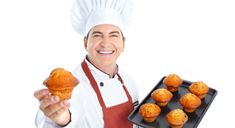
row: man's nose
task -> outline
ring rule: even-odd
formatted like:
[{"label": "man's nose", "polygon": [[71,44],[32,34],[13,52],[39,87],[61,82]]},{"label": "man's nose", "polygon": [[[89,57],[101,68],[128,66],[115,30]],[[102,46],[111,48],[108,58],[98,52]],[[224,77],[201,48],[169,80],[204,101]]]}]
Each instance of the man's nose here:
[{"label": "man's nose", "polygon": [[101,44],[102,46],[106,46],[110,44],[110,40],[109,37],[105,36],[103,36]]}]

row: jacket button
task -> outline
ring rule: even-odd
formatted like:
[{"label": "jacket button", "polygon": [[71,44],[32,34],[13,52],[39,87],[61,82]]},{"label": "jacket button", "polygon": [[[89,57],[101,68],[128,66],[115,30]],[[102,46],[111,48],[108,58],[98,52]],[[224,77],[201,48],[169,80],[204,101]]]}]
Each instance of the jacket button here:
[{"label": "jacket button", "polygon": [[103,87],[104,85],[104,83],[102,82],[100,82],[100,86]]}]

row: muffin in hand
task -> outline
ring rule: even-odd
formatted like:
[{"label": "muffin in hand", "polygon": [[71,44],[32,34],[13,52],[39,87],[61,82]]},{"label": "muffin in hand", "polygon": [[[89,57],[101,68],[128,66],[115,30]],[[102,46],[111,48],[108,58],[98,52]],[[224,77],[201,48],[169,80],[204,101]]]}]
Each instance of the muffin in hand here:
[{"label": "muffin in hand", "polygon": [[166,85],[167,89],[172,92],[174,92],[178,91],[179,86],[183,83],[183,81],[178,75],[174,74],[170,74],[166,77],[165,78],[163,81],[163,84]]},{"label": "muffin in hand", "polygon": [[54,95],[59,96],[60,100],[70,99],[71,97],[73,88],[80,82],[73,76],[71,72],[64,70],[66,69],[61,68],[57,68],[53,70],[52,71],[49,76],[46,80],[44,80],[43,84],[47,87],[52,95]]},{"label": "muffin in hand", "polygon": [[201,102],[200,98],[195,95],[191,93],[188,93],[186,94],[179,99],[180,104],[184,107],[183,108],[185,111],[186,112],[190,113],[195,111],[201,104]]},{"label": "muffin in hand", "polygon": [[151,97],[156,103],[158,105],[161,107],[162,107],[166,106],[171,99],[172,99],[173,95],[171,92],[164,88],[161,88],[157,89],[152,92]]},{"label": "muffin in hand", "polygon": [[168,123],[169,123],[171,128],[182,128],[184,124],[188,121],[188,117],[187,115],[183,110],[179,109],[174,109],[172,110],[166,115],[166,119]]},{"label": "muffin in hand", "polygon": [[146,103],[142,105],[141,104],[139,111],[139,113],[143,118],[145,122],[150,122],[148,123],[153,122],[154,122],[159,115],[161,111],[160,107],[158,105],[151,103]]},{"label": "muffin in hand", "polygon": [[209,88],[205,83],[201,81],[199,81],[192,83],[189,87],[189,91],[197,96],[201,99],[205,98],[205,97],[209,90]]}]

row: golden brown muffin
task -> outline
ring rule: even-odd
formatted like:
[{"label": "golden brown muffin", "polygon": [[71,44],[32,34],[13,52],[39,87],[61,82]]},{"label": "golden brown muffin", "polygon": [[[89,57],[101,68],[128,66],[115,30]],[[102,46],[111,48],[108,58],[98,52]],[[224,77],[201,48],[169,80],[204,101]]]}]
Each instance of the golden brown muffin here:
[{"label": "golden brown muffin", "polygon": [[149,123],[155,121],[157,117],[157,115],[158,117],[161,111],[160,107],[158,105],[151,103],[146,103],[142,105],[141,105],[139,110],[139,114],[143,117],[144,121],[149,122]]},{"label": "golden brown muffin", "polygon": [[156,104],[162,107],[166,106],[171,99],[172,99],[173,95],[170,91],[164,88],[161,88],[154,90],[151,95],[151,97],[154,101],[155,99]]},{"label": "golden brown muffin", "polygon": [[188,118],[187,114],[182,110],[180,109],[174,109],[172,110],[166,115],[166,119],[169,124],[170,124],[171,128],[182,128],[185,123],[187,122]]},{"label": "golden brown muffin", "polygon": [[166,77],[165,78],[163,81],[163,84],[165,84],[168,90],[172,92],[174,92],[178,91],[178,87],[183,83],[183,81],[178,75],[174,74],[170,74]]},{"label": "golden brown muffin", "polygon": [[60,97],[60,100],[70,99],[71,97],[72,91],[73,89],[79,82],[72,74],[71,72],[64,70],[66,69],[61,68],[57,68],[53,70],[52,71],[49,77],[45,80],[44,80],[43,84],[48,88],[52,95],[56,95]]},{"label": "golden brown muffin", "polygon": [[205,95],[208,93],[209,89],[207,85],[203,82],[202,81],[198,81],[193,83],[189,86],[189,91],[197,96],[201,99],[205,98]]},{"label": "golden brown muffin", "polygon": [[186,112],[190,113],[195,111],[201,104],[201,102],[200,98],[195,95],[191,93],[188,93],[186,94],[179,99],[180,104],[182,105],[185,111]]}]

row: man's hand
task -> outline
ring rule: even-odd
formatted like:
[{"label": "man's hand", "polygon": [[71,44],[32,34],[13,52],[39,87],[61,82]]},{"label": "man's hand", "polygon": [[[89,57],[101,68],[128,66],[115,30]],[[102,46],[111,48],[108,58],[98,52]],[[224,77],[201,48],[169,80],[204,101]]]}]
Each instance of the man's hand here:
[{"label": "man's hand", "polygon": [[70,120],[71,117],[70,116],[69,108],[70,106],[69,102],[67,100],[61,101],[60,101],[58,96],[51,96],[49,90],[47,89],[41,89],[34,92],[34,97],[38,99],[40,103],[39,109],[40,107],[40,109],[43,113],[57,124],[62,126],[67,124]]}]

